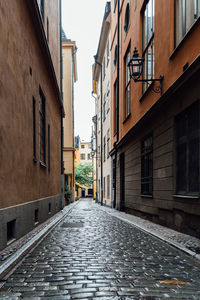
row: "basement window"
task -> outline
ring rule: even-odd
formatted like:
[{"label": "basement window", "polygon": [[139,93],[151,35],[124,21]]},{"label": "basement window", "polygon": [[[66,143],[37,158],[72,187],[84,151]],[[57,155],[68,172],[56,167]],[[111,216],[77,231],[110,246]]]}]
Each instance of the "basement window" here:
[{"label": "basement window", "polygon": [[51,203],[49,203],[48,206],[48,213],[51,214]]},{"label": "basement window", "polygon": [[16,239],[16,219],[13,220],[7,223],[7,243],[10,243]]},{"label": "basement window", "polygon": [[34,223],[37,224],[39,223],[39,209],[35,209],[34,214]]}]

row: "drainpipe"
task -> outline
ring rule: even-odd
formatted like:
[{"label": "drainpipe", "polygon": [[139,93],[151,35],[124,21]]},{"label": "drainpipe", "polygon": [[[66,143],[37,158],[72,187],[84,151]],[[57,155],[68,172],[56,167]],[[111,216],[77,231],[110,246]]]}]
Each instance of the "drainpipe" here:
[{"label": "drainpipe", "polygon": [[117,10],[117,121],[117,138],[115,142],[114,141],[115,157],[115,161],[114,159],[115,167],[114,178],[115,182],[114,191],[114,201],[113,205],[115,209],[116,207],[116,188],[117,170],[117,154],[118,150],[117,148],[117,144],[119,140],[119,59],[120,35],[120,0],[118,0],[117,7],[118,7]]},{"label": "drainpipe", "polygon": [[100,117],[101,123],[101,155],[100,153],[101,159],[101,189],[100,193],[101,197],[100,202],[102,206],[103,204],[103,164],[102,157],[103,149],[102,151],[103,139],[103,128],[102,111],[102,64],[97,61],[97,56],[93,57],[95,58],[95,63],[99,65],[101,69],[101,95],[100,99],[101,99],[100,103],[101,109],[101,119]]},{"label": "drainpipe", "polygon": [[[61,107],[61,209],[65,208],[64,207],[64,199],[63,195],[64,191],[64,170],[63,153],[63,115],[63,110]],[[62,53],[62,5],[61,0],[59,0],[59,8],[60,26],[60,90],[61,100],[63,104],[63,90],[62,86],[63,70]]]},{"label": "drainpipe", "polygon": [[[98,141],[97,136],[97,116],[98,118],[97,113],[97,109],[95,109],[96,116],[96,124],[95,129],[96,145],[96,195],[95,202],[98,202],[98,181],[97,183],[98,173],[97,158]],[[97,99],[94,95],[94,92],[92,92],[92,96],[95,100],[95,108],[97,107]]]},{"label": "drainpipe", "polygon": [[75,45],[75,49],[72,53],[72,127],[73,143],[73,178],[72,182],[73,188],[73,200],[74,202],[75,190],[75,182],[74,177],[75,179],[75,159],[74,155],[75,157],[75,153],[74,136],[74,57],[78,49]]}]

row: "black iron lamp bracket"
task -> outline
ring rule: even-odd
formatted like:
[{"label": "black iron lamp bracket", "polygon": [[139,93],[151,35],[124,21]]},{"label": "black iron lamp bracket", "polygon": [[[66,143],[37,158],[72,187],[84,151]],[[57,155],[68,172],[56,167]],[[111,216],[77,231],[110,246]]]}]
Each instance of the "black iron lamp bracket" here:
[{"label": "black iron lamp bracket", "polygon": [[135,82],[147,82],[148,86],[150,86],[152,82],[160,82],[160,84],[155,86],[155,88],[153,85],[153,91],[156,93],[160,93],[162,97],[163,92],[162,85],[162,84],[164,77],[165,76],[160,76],[160,78],[156,79],[150,78],[152,79],[134,79]]}]

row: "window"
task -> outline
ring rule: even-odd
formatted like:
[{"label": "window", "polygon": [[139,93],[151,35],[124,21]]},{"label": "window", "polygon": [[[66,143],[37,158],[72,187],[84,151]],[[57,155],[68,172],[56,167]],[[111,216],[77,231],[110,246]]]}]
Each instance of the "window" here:
[{"label": "window", "polygon": [[108,128],[107,135],[107,159],[109,157],[110,145],[110,131]]},{"label": "window", "polygon": [[151,133],[149,136],[142,141],[141,148],[141,194],[144,195],[152,195],[153,191],[153,137]]},{"label": "window", "polygon": [[117,54],[118,50],[117,49],[117,45],[115,46],[114,57],[114,63],[113,61],[114,65],[114,70],[117,64]]},{"label": "window", "polygon": [[49,21],[47,17],[47,41],[49,44]]},{"label": "window", "polygon": [[103,196],[105,199],[106,191],[106,179],[104,176],[103,181]]},{"label": "window", "polygon": [[116,79],[114,86],[114,108],[115,106],[114,113],[114,134],[116,134],[118,127],[118,114],[117,112],[118,108],[117,93],[117,81]]},{"label": "window", "polygon": [[108,66],[110,55],[109,41],[108,39],[106,48],[107,62],[107,66]]},{"label": "window", "polygon": [[126,54],[124,59],[125,73],[125,119],[130,113],[130,75],[129,71],[128,64],[130,60],[130,46]]},{"label": "window", "polygon": [[109,200],[110,196],[110,175],[107,175],[107,197]]},{"label": "window", "polygon": [[85,160],[85,154],[83,153],[80,154],[80,159],[83,160]]},{"label": "window", "polygon": [[100,151],[100,146],[98,146],[98,155],[99,167],[100,167],[101,158],[99,157],[101,156]]},{"label": "window", "polygon": [[34,222],[35,224],[39,223],[39,209],[35,209],[34,214]]},{"label": "window", "polygon": [[195,21],[197,20],[200,15],[200,0],[176,0],[175,3],[175,21],[176,25],[175,42],[175,46],[177,46],[186,34],[190,29]]},{"label": "window", "polygon": [[43,93],[41,89],[40,90],[39,95],[40,93],[39,106],[39,125],[40,135],[39,133],[40,139],[40,162],[43,162],[41,163],[46,164],[46,138],[45,121],[45,98]]},{"label": "window", "polygon": [[103,107],[103,121],[105,121],[106,117],[106,94],[104,94]]},{"label": "window", "polygon": [[84,149],[85,147],[85,145],[81,145],[81,148]]},{"label": "window", "polygon": [[125,13],[124,28],[125,34],[127,31],[129,26],[130,14],[130,6],[128,2],[127,4]]},{"label": "window", "polygon": [[98,132],[100,132],[101,126],[101,114],[102,113],[98,112]]},{"label": "window", "polygon": [[[146,78],[150,79],[154,77],[154,0],[149,0],[145,8],[143,15],[143,55],[144,61],[143,74],[143,78],[148,79]],[[148,87],[148,83],[147,82],[143,82],[143,93],[145,92]]]},{"label": "window", "polygon": [[51,214],[51,209],[52,211],[51,207],[51,203],[49,203],[48,206],[48,213]]},{"label": "window", "polygon": [[105,73],[106,75],[105,68],[105,57],[104,55],[103,64],[103,80],[105,77]]},{"label": "window", "polygon": [[37,0],[38,5],[40,12],[43,23],[44,21],[44,0]]},{"label": "window", "polygon": [[33,97],[33,102],[32,100],[33,106],[33,158],[34,162],[37,162],[36,153],[36,102],[34,98]]},{"label": "window", "polygon": [[13,220],[8,222],[7,225],[7,241],[8,243],[12,241],[16,238],[16,219]]},{"label": "window", "polygon": [[48,125],[48,172],[50,172],[51,165],[50,156],[50,125]]},{"label": "window", "polygon": [[88,153],[88,160],[92,159],[90,157],[90,153]]},{"label": "window", "polygon": [[106,136],[104,136],[103,150],[103,156],[105,162],[106,159]]},{"label": "window", "polygon": [[194,195],[199,193],[199,128],[200,130],[199,121],[199,102],[196,102],[186,110],[177,116],[175,121],[176,143],[176,193],[184,195]]}]

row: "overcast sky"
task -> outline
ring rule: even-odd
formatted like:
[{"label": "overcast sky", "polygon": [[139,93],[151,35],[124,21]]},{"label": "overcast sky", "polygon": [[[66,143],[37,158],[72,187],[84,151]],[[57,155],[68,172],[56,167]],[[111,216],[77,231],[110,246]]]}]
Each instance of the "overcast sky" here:
[{"label": "overcast sky", "polygon": [[91,137],[92,117],[95,113],[94,103],[94,99],[91,95],[92,87],[92,65],[94,62],[93,56],[96,54],[97,50],[103,17],[105,8],[106,0],[62,0],[62,20],[63,28],[68,38],[76,42],[78,48],[77,55],[78,81],[75,84],[75,135],[79,135],[83,141],[90,141]]}]

